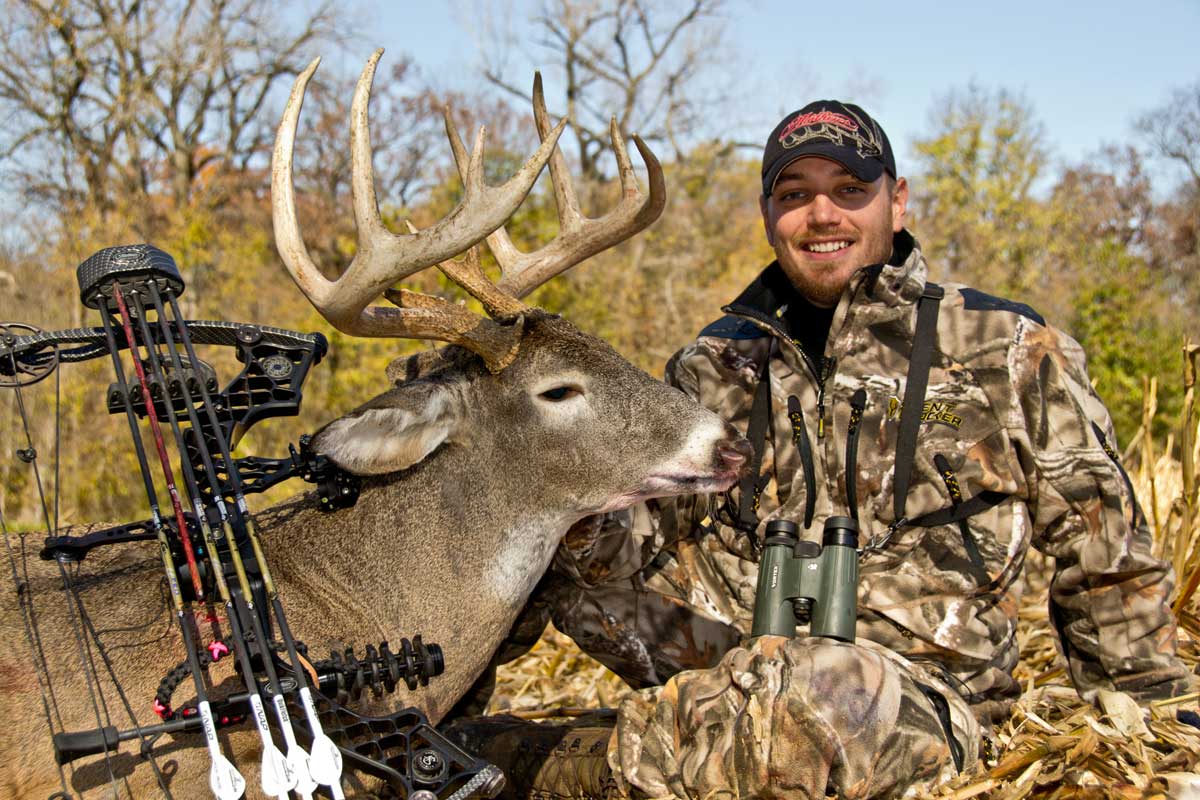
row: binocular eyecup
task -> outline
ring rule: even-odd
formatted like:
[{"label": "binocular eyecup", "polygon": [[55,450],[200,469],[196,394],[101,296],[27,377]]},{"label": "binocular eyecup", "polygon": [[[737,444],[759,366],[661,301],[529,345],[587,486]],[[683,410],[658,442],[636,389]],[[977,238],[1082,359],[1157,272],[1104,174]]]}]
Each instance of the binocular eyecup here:
[{"label": "binocular eyecup", "polygon": [[[844,516],[831,517],[825,522],[822,540],[822,547],[835,546],[845,546],[857,549],[859,542],[859,525],[853,518]],[[790,520],[782,519],[776,519],[767,523],[765,544],[769,545],[775,536],[787,537],[794,543],[799,539],[799,529],[796,523]]]}]

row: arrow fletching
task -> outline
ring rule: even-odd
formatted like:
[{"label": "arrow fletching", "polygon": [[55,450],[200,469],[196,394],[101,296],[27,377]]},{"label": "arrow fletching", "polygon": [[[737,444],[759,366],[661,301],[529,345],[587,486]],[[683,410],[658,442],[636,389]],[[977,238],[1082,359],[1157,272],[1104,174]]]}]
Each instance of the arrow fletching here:
[{"label": "arrow fletching", "polygon": [[317,781],[312,777],[309,764],[309,756],[303,749],[293,742],[287,752],[287,765],[296,779],[293,789],[306,800],[311,800],[312,796],[318,785]]},{"label": "arrow fletching", "polygon": [[286,800],[289,791],[296,785],[297,779],[288,762],[281,751],[272,744],[264,745],[261,769],[261,784],[263,792],[269,796],[276,796]]},{"label": "arrow fletching", "polygon": [[341,800],[344,796],[340,786],[340,779],[343,767],[342,754],[334,742],[323,732],[310,689],[306,686],[299,691],[301,700],[313,737],[309,758],[309,770],[311,775],[319,784],[330,786],[335,800]]},{"label": "arrow fletching", "polygon": [[245,780],[230,761],[222,755],[217,755],[213,758],[209,779],[210,787],[217,800],[238,800],[244,793],[246,785]]},{"label": "arrow fletching", "polygon": [[209,778],[210,787],[217,800],[237,800],[243,795],[246,785],[245,780],[232,763],[221,753],[210,706],[207,700],[202,700],[198,705],[203,731],[212,762]]},{"label": "arrow fletching", "polygon": [[342,769],[342,756],[335,743],[327,736],[323,734],[317,734],[313,739],[309,765],[311,775],[319,784],[328,785],[335,788],[339,786]]}]

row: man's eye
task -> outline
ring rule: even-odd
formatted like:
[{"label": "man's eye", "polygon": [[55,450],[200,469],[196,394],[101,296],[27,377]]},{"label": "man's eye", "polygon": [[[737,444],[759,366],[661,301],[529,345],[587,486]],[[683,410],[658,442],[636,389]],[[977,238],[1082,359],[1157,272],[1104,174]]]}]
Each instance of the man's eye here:
[{"label": "man's eye", "polygon": [[560,401],[580,393],[576,388],[568,386],[558,386],[540,393],[539,396],[547,400],[554,401]]},{"label": "man's eye", "polygon": [[796,202],[804,199],[806,196],[804,192],[800,190],[790,190],[780,194],[779,200],[783,202]]}]

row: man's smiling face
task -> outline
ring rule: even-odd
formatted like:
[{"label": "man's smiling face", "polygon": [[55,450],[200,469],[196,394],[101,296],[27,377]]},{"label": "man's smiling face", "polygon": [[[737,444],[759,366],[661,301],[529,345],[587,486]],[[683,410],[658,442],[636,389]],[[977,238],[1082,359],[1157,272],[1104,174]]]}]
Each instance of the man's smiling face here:
[{"label": "man's smiling face", "polygon": [[780,265],[798,291],[814,304],[825,308],[835,305],[855,272],[864,266],[885,262],[891,255],[893,234],[903,228],[908,191],[905,179],[899,177],[892,186],[886,174],[871,183],[862,182],[837,162],[817,156],[807,156],[790,163],[780,174],[769,196],[759,199],[768,241],[775,250]]}]

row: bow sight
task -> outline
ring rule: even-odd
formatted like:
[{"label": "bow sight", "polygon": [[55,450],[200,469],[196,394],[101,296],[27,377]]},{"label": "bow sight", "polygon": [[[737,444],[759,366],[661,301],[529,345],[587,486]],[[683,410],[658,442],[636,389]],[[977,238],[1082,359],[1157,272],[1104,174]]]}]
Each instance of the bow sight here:
[{"label": "bow sight", "polygon": [[[340,799],[343,764],[381,778],[394,794],[426,800],[496,794],[504,782],[497,768],[464,752],[435,731],[419,711],[409,708],[385,717],[362,717],[344,706],[369,690],[376,698],[402,684],[413,690],[444,670],[441,649],[417,636],[394,652],[385,641],[359,657],[351,649],[311,663],[304,644],[293,637],[244,498],[295,476],[317,485],[322,510],[331,511],[355,504],[359,480],[312,451],[307,436],[284,458],[232,457],[231,450],[251,426],[266,418],[298,414],[304,380],[328,350],[325,337],[253,324],[184,320],[177,300],[186,287],[172,258],[160,249],[145,244],[104,249],[82,263],[77,272],[83,305],[99,311],[101,327],[44,332],[20,323],[0,324],[0,387],[14,389],[24,421],[21,388],[46,378],[61,364],[110,356],[115,378],[105,394],[108,412],[127,419],[152,518],[79,536],[56,536],[46,514],[48,535],[40,557],[62,565],[83,560],[94,547],[156,539],[187,657],[164,676],[154,706],[163,722],[124,731],[108,726],[81,732],[51,731],[59,765],[90,754],[114,752],[122,741],[141,739],[143,756],[150,758],[156,738],[165,732],[202,731],[211,758],[210,787],[219,800],[241,797],[246,784],[235,766],[222,754],[216,728],[251,721],[262,741],[262,790],[272,796],[309,796],[321,786]],[[235,656],[245,691],[210,702],[205,677],[209,665],[227,653]],[[196,345],[232,346],[243,369],[221,390],[215,369],[196,355]],[[171,508],[162,510],[144,440],[143,421],[148,429]],[[196,698],[175,709],[172,702],[177,686],[190,681]],[[30,437],[16,455],[37,469],[37,455]],[[220,636],[213,604],[223,604],[230,635]],[[200,620],[212,623],[214,634],[206,647],[200,647]],[[181,472],[179,482],[165,442],[173,441]],[[292,715],[305,717],[306,725],[293,727]],[[285,753],[274,744],[273,731],[282,737]],[[274,726],[267,720],[266,705],[273,707]]]}]

